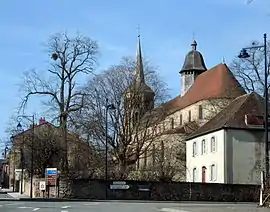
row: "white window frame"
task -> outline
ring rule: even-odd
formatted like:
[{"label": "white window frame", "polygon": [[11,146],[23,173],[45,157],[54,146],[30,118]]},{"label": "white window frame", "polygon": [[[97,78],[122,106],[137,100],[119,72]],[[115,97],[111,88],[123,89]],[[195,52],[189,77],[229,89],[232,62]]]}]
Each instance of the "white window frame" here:
[{"label": "white window frame", "polygon": [[197,172],[196,166],[194,169],[193,167],[192,174],[192,178],[193,182],[196,182]]},{"label": "white window frame", "polygon": [[192,154],[194,158],[197,154],[197,143],[195,140],[192,144]]},{"label": "white window frame", "polygon": [[216,164],[212,164],[210,167],[210,181],[216,181],[217,179],[217,168]]},{"label": "white window frame", "polygon": [[211,152],[216,152],[217,150],[217,146],[216,137],[215,136],[211,136],[211,141],[210,139],[211,143],[210,141],[211,148]]},{"label": "white window frame", "polygon": [[206,140],[204,139],[202,139],[201,146],[201,152],[202,156],[204,154],[206,154]]}]

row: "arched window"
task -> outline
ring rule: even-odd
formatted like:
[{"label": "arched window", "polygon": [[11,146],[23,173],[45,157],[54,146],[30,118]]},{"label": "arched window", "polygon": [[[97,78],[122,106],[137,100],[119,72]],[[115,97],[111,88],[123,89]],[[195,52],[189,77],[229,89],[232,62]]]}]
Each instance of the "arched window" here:
[{"label": "arched window", "polygon": [[197,172],[196,168],[193,168],[193,182],[195,182],[197,177],[196,174],[197,176]]},{"label": "arched window", "polygon": [[215,152],[216,150],[216,141],[214,136],[212,136],[211,139],[211,152]]},{"label": "arched window", "polygon": [[199,119],[203,119],[203,110],[202,105],[199,105],[198,117]]},{"label": "arched window", "polygon": [[189,111],[188,114],[189,112],[188,117],[188,121],[191,122],[191,111],[189,109]]},{"label": "arched window", "polygon": [[175,119],[171,118],[171,129],[175,128],[174,127],[174,120]]},{"label": "arched window", "polygon": [[197,149],[196,142],[193,142],[193,156],[194,158],[197,153]]},{"label": "arched window", "polygon": [[180,125],[184,124],[183,123],[182,113],[181,115],[180,113]]},{"label": "arched window", "polygon": [[201,145],[201,154],[205,154],[206,152],[206,143],[205,139],[203,139]]}]

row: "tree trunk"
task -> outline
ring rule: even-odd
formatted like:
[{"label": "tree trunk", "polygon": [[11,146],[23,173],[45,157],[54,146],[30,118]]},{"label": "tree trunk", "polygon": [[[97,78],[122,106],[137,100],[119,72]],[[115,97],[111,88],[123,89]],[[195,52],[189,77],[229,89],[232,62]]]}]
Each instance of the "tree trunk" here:
[{"label": "tree trunk", "polygon": [[120,161],[119,166],[119,178],[122,180],[126,178],[128,173],[127,172],[127,166],[126,161]]}]

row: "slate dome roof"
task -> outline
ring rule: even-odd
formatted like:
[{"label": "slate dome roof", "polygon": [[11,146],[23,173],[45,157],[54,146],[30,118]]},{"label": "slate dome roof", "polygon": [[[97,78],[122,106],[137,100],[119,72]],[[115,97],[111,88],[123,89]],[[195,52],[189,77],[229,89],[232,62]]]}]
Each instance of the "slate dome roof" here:
[{"label": "slate dome roof", "polygon": [[196,70],[202,72],[207,70],[202,54],[198,51],[196,50],[197,44],[198,43],[194,40],[192,44],[191,43],[192,49],[192,50],[188,52],[185,58],[185,60],[182,68],[180,72],[181,73],[185,72],[186,71]]}]

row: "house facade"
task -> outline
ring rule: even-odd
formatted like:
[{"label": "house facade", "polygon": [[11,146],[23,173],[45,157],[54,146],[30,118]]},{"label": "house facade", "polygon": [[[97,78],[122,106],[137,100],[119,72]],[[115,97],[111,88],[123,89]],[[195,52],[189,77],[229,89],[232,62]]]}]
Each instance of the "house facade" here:
[{"label": "house facade", "polygon": [[[33,160],[34,178],[38,180],[44,178],[46,168],[56,168],[61,171],[62,167],[62,162],[65,156],[64,141],[62,138],[62,134],[61,128],[55,126],[48,122],[43,118],[41,118],[34,128],[32,127],[13,136],[12,142],[12,146],[7,156],[7,166],[9,181],[10,186],[14,187],[14,191],[20,191],[22,184],[23,190],[23,192],[29,194],[30,184],[29,180],[31,171],[31,161],[32,149],[33,151]],[[67,155],[70,174],[72,173],[74,178],[83,177],[87,178],[93,174],[99,172],[97,163],[100,162],[98,155],[88,143],[80,138],[76,135],[68,131],[67,138]],[[21,170],[24,169],[24,178],[22,183]],[[32,143],[33,140],[33,147]]]},{"label": "house facade", "polygon": [[244,184],[260,184],[260,172],[264,170],[264,145],[263,112],[264,105],[262,97],[255,93],[250,93],[237,98],[225,109],[220,112],[212,119],[192,134],[186,141],[186,181],[190,182],[213,183]]}]

